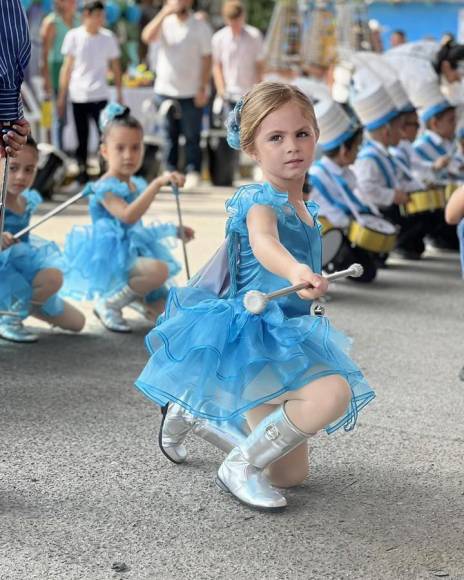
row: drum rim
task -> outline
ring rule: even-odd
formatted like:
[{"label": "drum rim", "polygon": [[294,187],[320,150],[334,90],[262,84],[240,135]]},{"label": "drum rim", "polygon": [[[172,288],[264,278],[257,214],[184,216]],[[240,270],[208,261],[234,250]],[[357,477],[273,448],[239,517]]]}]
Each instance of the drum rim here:
[{"label": "drum rim", "polygon": [[[323,268],[332,262],[337,255],[341,248],[343,244],[344,238],[345,240],[345,235],[342,229],[333,227],[325,233],[323,235],[321,239],[322,246],[321,257],[322,266]],[[324,260],[324,245],[323,247],[324,238],[330,234],[331,234],[336,233],[340,236],[340,243],[338,249],[330,259]]]}]

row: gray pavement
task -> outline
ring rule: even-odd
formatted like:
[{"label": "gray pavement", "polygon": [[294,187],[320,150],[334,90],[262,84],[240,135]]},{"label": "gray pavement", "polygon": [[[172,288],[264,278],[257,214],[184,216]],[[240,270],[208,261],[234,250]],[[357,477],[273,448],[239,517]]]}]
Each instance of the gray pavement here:
[{"label": "gray pavement", "polygon": [[[463,529],[464,525],[463,448],[464,385],[457,376],[464,361],[462,342],[462,292],[457,255],[430,253],[421,263],[393,262],[369,288],[345,282],[335,285],[326,311],[336,326],[354,338],[354,356],[377,391],[377,399],[362,413],[355,432],[316,437],[311,450],[311,474],[304,486],[288,492],[289,507],[285,513],[272,515],[251,511],[223,495],[212,482],[222,454],[195,439],[189,441],[190,462],[182,467],[167,463],[154,442],[160,418],[158,409],[131,386],[147,359],[142,342],[149,325],[135,315],[129,315],[135,331],[129,337],[104,332],[87,305],[88,323],[80,337],[58,333],[38,323],[40,342],[35,345],[0,344],[1,439],[0,490],[0,578],[5,580],[54,579],[222,579],[405,579],[446,577],[464,579]],[[223,202],[232,190],[207,190],[183,196],[184,221],[197,229],[197,239],[189,247],[193,271],[205,261],[222,239],[224,221]],[[70,224],[87,222],[85,206],[78,205],[37,232],[61,242]],[[175,205],[167,192],[153,206],[152,217],[175,220]],[[114,563],[125,563],[125,572],[113,569]]]}]

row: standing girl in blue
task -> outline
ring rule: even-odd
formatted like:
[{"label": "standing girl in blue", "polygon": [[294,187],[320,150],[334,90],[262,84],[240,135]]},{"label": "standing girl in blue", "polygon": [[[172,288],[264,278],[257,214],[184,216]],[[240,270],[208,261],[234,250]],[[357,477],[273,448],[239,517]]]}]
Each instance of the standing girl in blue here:
[{"label": "standing girl in blue", "polygon": [[[318,206],[313,202],[304,202],[302,193],[306,172],[312,161],[319,132],[311,101],[295,87],[275,82],[264,82],[254,86],[237,105],[228,128],[230,145],[245,150],[257,163],[263,172],[264,183],[247,185],[239,189],[226,206],[229,217],[226,229],[230,274],[230,289],[223,298],[205,288],[193,287],[171,289],[164,316],[147,338],[150,360],[136,382],[138,388],[165,409],[164,429],[170,452],[181,449],[183,440],[196,420],[226,425],[244,415],[253,432],[244,434],[219,467],[217,483],[245,504],[267,510],[285,508],[287,499],[273,486],[287,487],[301,483],[308,473],[308,439],[324,428],[330,433],[342,427],[346,430],[353,429],[359,410],[376,396],[347,354],[348,340],[334,329],[326,318],[310,315],[311,302],[327,292],[327,282],[321,275],[321,237],[317,217]],[[268,292],[303,282],[311,286],[307,289],[270,302],[262,314],[252,315],[243,307],[243,296],[252,289]]]},{"label": "standing girl in blue", "polygon": [[60,250],[56,244],[33,235],[24,235],[17,243],[13,235],[29,225],[31,217],[42,201],[40,194],[31,188],[35,177],[38,161],[38,149],[34,140],[29,136],[26,145],[10,162],[7,190],[5,220],[5,232],[2,238],[3,251],[0,252],[0,308],[6,308],[11,314],[0,315],[0,337],[15,342],[34,342],[39,338],[22,324],[24,320],[31,315],[63,329],[79,332],[85,324],[85,319],[82,313],[57,295],[63,282],[62,270],[64,263]]},{"label": "standing girl in blue", "polygon": [[[164,299],[167,294],[165,283],[180,270],[179,264],[175,261],[165,240],[180,235],[176,226],[169,224],[144,226],[141,219],[150,207],[161,187],[170,183],[184,185],[184,176],[174,172],[156,178],[149,184],[142,178],[134,176],[140,167],[143,159],[143,130],[139,122],[131,116],[128,108],[112,102],[103,111],[100,120],[102,135],[101,153],[107,163],[107,170],[100,180],[91,186],[89,209],[93,225],[73,228],[66,238],[65,253],[67,264],[64,293],[78,299],[97,299],[93,312],[108,330],[119,332],[130,332],[131,328],[123,318],[122,309],[135,301],[143,302],[146,314],[152,321],[164,308]],[[189,239],[193,238],[193,230],[185,226],[184,235]]]}]

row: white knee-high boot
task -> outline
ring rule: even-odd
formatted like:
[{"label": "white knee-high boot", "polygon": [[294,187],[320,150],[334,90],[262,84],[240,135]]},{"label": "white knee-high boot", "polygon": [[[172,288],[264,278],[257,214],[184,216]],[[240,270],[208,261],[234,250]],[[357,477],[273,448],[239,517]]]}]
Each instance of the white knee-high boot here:
[{"label": "white knee-high boot", "polygon": [[301,432],[290,420],[286,414],[283,404],[262,420],[242,444],[232,450],[219,468],[217,482],[222,489],[230,492],[242,502],[250,506],[267,510],[283,509],[287,504],[285,497],[272,487],[264,473],[264,469],[273,462],[289,453],[314,434]]},{"label": "white knee-high boot", "polygon": [[122,315],[122,309],[140,296],[132,290],[127,284],[125,287],[108,298],[104,299],[98,299],[95,305],[94,310],[95,315],[99,318],[102,323],[109,331],[126,333],[131,332],[131,329]]},{"label": "white knee-high boot", "polygon": [[163,419],[159,433],[159,445],[164,455],[173,462],[179,464],[185,462],[187,456],[187,452],[183,443],[188,434],[191,433],[203,439],[217,448],[227,453],[246,439],[249,434],[249,429],[245,422],[241,426],[233,425],[227,423],[211,422],[194,416],[176,403],[171,403],[163,409]]}]

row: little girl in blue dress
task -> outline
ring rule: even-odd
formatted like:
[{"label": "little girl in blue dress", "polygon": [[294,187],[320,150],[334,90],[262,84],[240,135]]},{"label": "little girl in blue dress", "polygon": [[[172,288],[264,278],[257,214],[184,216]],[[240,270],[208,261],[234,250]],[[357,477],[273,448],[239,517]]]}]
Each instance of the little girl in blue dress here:
[{"label": "little girl in blue dress", "polygon": [[[139,122],[130,115],[129,109],[111,102],[102,113],[100,123],[102,131],[101,152],[107,163],[107,171],[98,182],[92,185],[89,206],[92,225],[73,228],[66,238],[65,253],[67,264],[63,293],[79,300],[97,298],[93,311],[107,329],[117,332],[130,332],[131,328],[123,318],[122,309],[135,301],[143,302],[146,314],[154,320],[164,307],[164,299],[167,294],[166,284],[181,268],[172,255],[167,239],[179,236],[178,228],[171,224],[144,226],[141,219],[150,206],[162,186],[172,183],[182,186],[185,178],[176,172],[157,177],[148,186],[144,178],[134,177],[141,164],[143,156],[143,130]],[[193,230],[185,226],[184,235],[189,239],[193,238]]]},{"label": "little girl in blue dress", "polygon": [[62,255],[57,245],[34,235],[26,234],[17,243],[12,236],[29,225],[31,217],[42,201],[40,194],[31,188],[36,172],[38,160],[38,149],[33,139],[29,137],[25,146],[10,163],[7,191],[4,227],[5,227],[0,255],[0,309],[10,312],[0,316],[0,337],[15,342],[34,342],[39,337],[24,327],[23,321],[30,314],[55,326],[77,332],[83,328],[85,321],[83,314],[57,295],[63,281],[62,269],[64,264]]},{"label": "little girl in blue dress", "polygon": [[[321,237],[316,203],[303,201],[305,174],[312,161],[318,135],[318,128],[311,102],[296,87],[265,81],[253,87],[236,106],[228,127],[229,144],[245,150],[258,164],[263,172],[264,183],[247,185],[239,189],[227,205],[226,247],[230,283],[222,274],[215,282],[215,293],[210,278],[204,284],[201,277],[190,287],[171,289],[164,314],[145,341],[151,357],[135,384],[144,394],[163,407],[163,421],[159,439],[163,452],[177,464],[185,460],[183,441],[190,430],[212,442],[224,435],[222,448],[230,451],[218,471],[216,483],[245,504],[267,510],[280,509],[286,506],[286,498],[273,486],[288,487],[302,482],[308,471],[308,438],[324,428],[329,434],[342,427],[347,431],[354,427],[359,412],[375,395],[348,354],[349,341],[332,327],[326,317],[311,315],[311,302],[326,293],[328,283],[321,275]],[[243,297],[250,289],[268,292],[303,282],[308,284],[308,289],[271,301],[262,314],[252,314],[244,308]],[[234,431],[233,436],[228,436],[228,424],[238,425],[245,417],[252,433]],[[225,255],[219,251],[214,262],[218,268]]]}]

